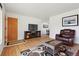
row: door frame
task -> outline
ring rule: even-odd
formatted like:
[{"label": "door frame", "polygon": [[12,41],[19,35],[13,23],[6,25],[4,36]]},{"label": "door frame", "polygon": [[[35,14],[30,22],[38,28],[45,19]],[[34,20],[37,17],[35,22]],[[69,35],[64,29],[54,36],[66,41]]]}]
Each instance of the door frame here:
[{"label": "door frame", "polygon": [[[6,32],[6,40],[7,42],[11,42],[12,41],[8,41],[8,19],[11,18],[15,18],[17,21],[17,39],[15,39],[18,40],[18,18],[14,17],[7,17],[6,20],[6,29],[7,27]],[[15,41],[15,40],[14,40],[14,41]]]}]

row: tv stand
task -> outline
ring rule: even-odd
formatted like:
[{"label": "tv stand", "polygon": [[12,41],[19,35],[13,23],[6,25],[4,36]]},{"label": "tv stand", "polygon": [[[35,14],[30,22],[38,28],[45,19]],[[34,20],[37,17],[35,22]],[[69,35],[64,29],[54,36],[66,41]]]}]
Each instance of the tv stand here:
[{"label": "tv stand", "polygon": [[24,31],[24,39],[28,39],[32,38],[41,37],[41,31]]}]

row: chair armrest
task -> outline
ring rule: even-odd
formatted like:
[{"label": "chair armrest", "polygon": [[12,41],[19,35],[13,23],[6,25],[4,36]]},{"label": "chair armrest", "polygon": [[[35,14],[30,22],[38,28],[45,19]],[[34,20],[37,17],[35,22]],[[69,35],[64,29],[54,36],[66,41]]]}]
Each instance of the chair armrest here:
[{"label": "chair armrest", "polygon": [[67,41],[72,42],[74,41],[74,38],[68,38],[70,39]]},{"label": "chair armrest", "polygon": [[56,37],[59,37],[60,35],[61,34],[56,34]]},{"label": "chair armrest", "polygon": [[58,39],[60,36],[60,34],[56,34],[55,38]]}]

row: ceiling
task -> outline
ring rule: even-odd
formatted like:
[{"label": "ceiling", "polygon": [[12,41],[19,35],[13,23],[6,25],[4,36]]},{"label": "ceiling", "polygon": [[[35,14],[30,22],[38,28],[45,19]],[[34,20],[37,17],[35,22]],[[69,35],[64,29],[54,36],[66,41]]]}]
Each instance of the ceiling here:
[{"label": "ceiling", "polygon": [[5,4],[6,12],[11,12],[21,14],[23,15],[35,17],[41,19],[45,21],[46,20],[47,21],[48,20],[50,16],[52,16],[63,13],[68,11],[72,11],[71,10],[79,8],[79,3],[5,3],[4,6]]}]

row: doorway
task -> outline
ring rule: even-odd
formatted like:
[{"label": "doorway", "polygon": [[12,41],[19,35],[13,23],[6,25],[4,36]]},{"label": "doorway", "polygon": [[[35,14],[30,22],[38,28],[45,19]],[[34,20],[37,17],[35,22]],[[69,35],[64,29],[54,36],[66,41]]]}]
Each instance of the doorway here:
[{"label": "doorway", "polygon": [[16,18],[8,17],[7,20],[7,42],[17,41],[18,37],[18,19]]}]

